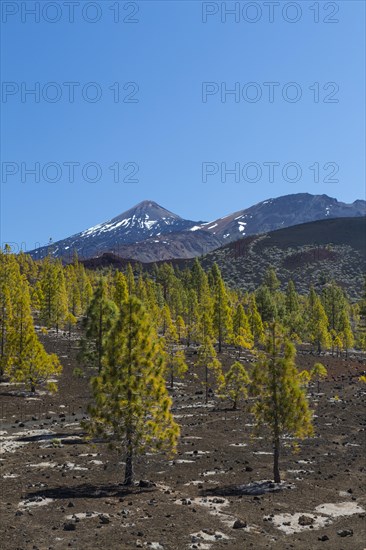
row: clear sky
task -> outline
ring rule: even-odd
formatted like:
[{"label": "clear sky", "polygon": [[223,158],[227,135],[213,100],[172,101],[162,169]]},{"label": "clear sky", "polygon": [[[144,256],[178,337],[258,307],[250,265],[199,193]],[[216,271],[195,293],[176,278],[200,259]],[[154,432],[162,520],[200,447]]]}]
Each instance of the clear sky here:
[{"label": "clear sky", "polygon": [[[364,1],[312,2],[236,2],[162,1],[119,2],[114,0],[95,1],[11,2],[2,0],[2,115],[1,242],[25,243],[28,249],[52,239],[58,240],[113,217],[142,200],[151,199],[188,219],[211,220],[270,197],[297,192],[324,193],[348,202],[365,197],[365,9]],[[224,13],[236,6],[236,14]],[[26,171],[36,167],[36,176]],[[225,89],[237,91],[225,96]],[[37,94],[26,93],[33,88]]]}]

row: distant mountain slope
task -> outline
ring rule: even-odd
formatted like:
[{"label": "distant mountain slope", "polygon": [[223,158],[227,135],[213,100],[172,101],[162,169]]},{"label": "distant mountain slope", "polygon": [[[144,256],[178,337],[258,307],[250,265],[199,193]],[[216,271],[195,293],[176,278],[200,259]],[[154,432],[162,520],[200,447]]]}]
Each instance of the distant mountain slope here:
[{"label": "distant mountain slope", "polygon": [[318,288],[333,278],[345,289],[351,298],[360,297],[363,290],[363,276],[366,271],[366,216],[357,218],[344,218],[323,220],[299,225],[256,236],[251,236],[227,245],[202,257],[202,265],[207,269],[215,262],[219,265],[225,279],[229,284],[246,290],[252,290],[260,284],[265,271],[270,265],[274,265],[284,286],[292,277],[300,292],[306,292],[311,283]]},{"label": "distant mountain slope", "polygon": [[175,258],[185,259],[192,258],[202,255],[207,252],[221,247],[221,241],[214,235],[202,230],[198,230],[197,232],[183,231],[162,235],[132,244],[117,246],[119,247],[110,251],[120,257],[134,260],[143,263],[145,263],[168,260]]},{"label": "distant mountain slope", "polygon": [[300,193],[267,200],[212,222],[203,223],[186,220],[151,201],[144,201],[107,222],[99,224],[82,232],[48,246],[42,247],[29,252],[34,259],[41,259],[50,253],[67,261],[76,251],[81,259],[93,258],[108,253],[125,258],[130,258],[143,262],[150,262],[171,259],[184,259],[199,256],[216,249],[226,243],[233,242],[244,236],[258,234],[317,220],[344,217],[354,217],[366,215],[366,201],[359,200],[350,205],[324,195],[312,195],[305,193]]},{"label": "distant mountain slope", "polygon": [[299,193],[266,200],[248,208],[234,213],[225,217],[201,226],[212,233],[223,242],[232,242],[245,236],[267,232],[321,219],[360,216],[366,215],[366,201],[358,200],[351,204],[347,204],[325,195],[313,195],[306,193]]}]

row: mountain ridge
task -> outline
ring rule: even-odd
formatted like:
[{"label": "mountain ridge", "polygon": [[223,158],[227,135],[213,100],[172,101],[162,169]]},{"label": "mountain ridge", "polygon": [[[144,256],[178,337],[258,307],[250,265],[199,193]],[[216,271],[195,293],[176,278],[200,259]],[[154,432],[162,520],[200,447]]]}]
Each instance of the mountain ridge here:
[{"label": "mountain ridge", "polygon": [[144,200],[106,222],[98,224],[60,241],[29,251],[30,255],[35,259],[40,259],[50,254],[65,260],[71,259],[76,251],[81,258],[89,258],[109,252],[119,256],[145,262],[182,258],[189,258],[202,255],[245,236],[263,233],[317,220],[344,217],[357,217],[366,215],[366,201],[359,199],[350,204],[344,203],[326,195],[312,195],[308,193],[298,193],[269,199],[209,222],[187,220],[168,210],[151,200]]},{"label": "mountain ridge", "polygon": [[[214,263],[218,264],[227,285],[247,291],[252,291],[260,284],[269,265],[276,269],[283,291],[290,279],[294,281],[300,293],[306,294],[311,284],[319,291],[333,279],[341,286],[352,300],[359,299],[363,292],[366,267],[366,216],[346,218],[331,218],[309,222],[257,235],[248,236],[234,242],[226,244],[200,257],[201,264],[205,270],[210,269]],[[133,266],[140,264],[146,270],[151,270],[155,262],[141,263],[132,259],[123,258],[112,253],[106,253],[100,256],[82,261],[84,266],[90,269],[109,267],[123,270],[129,262]],[[192,267],[195,258],[185,259],[159,260],[157,264],[168,262],[176,268],[183,269]]]}]

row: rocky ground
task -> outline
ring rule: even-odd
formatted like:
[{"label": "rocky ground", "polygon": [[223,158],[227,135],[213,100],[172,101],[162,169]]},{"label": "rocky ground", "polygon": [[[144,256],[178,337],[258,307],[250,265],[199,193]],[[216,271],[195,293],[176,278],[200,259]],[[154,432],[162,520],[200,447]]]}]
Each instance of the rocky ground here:
[{"label": "rocky ground", "polygon": [[[314,386],[309,388],[315,416],[316,437],[302,443],[298,455],[292,452],[290,439],[284,439],[281,464],[284,481],[280,487],[270,484],[272,473],[271,447],[266,433],[253,435],[253,419],[244,405],[237,411],[229,410],[224,403],[212,398],[206,406],[200,382],[191,374],[173,390],[175,416],[181,427],[182,435],[177,455],[172,459],[159,455],[145,455],[136,463],[136,479],[141,480],[133,490],[127,492],[120,483],[123,479],[123,459],[101,442],[85,443],[81,426],[89,396],[87,381],[74,376],[76,343],[62,336],[50,335],[45,340],[46,347],[60,355],[64,370],[57,395],[40,394],[31,397],[23,392],[21,386],[1,384],[1,536],[0,547],[9,550],[17,549],[62,550],[70,547],[82,550],[91,550],[99,548],[169,550],[191,549],[206,550],[265,548],[280,550],[293,549],[364,550],[366,546],[365,433],[365,388],[357,377],[366,370],[366,361],[359,358],[337,359],[329,356],[321,358],[329,372],[329,378],[321,384],[319,396]],[[319,358],[307,354],[297,357],[302,368],[311,367]],[[225,351],[224,362],[232,363],[231,351]]]}]

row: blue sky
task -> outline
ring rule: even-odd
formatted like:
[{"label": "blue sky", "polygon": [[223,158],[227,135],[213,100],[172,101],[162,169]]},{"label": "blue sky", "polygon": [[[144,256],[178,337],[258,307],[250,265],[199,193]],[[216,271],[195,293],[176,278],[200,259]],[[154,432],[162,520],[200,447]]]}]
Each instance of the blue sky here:
[{"label": "blue sky", "polygon": [[[60,0],[58,12],[52,5],[35,20],[35,16],[21,10],[23,2],[2,2],[2,117],[1,242],[21,243],[29,249],[50,239],[58,240],[115,216],[142,200],[151,199],[188,219],[211,220],[270,197],[299,192],[324,193],[348,202],[365,197],[365,52],[365,3],[361,1],[321,2],[298,1],[288,9],[286,1],[274,6],[273,23],[265,3],[239,2],[240,12],[232,15],[220,12],[221,2],[177,1],[103,2],[81,2],[74,6],[74,23],[64,2]],[[27,171],[37,163],[39,167],[39,182]],[[56,3],[27,1],[29,11],[36,6]],[[220,95],[225,88],[238,90],[240,95]],[[275,82],[273,102],[269,101],[269,82]],[[39,86],[39,98],[24,92]],[[70,181],[70,162],[75,162],[74,182]],[[270,182],[268,163],[275,162],[273,178]],[[202,88],[213,91],[202,100]],[[202,169],[215,173],[202,178]],[[74,102],[70,102],[70,87],[74,88]],[[224,174],[236,166],[237,175]],[[99,181],[90,182],[99,171]],[[236,3],[226,2],[227,11]],[[92,102],[96,94],[102,94],[98,101]],[[257,93],[258,101],[251,101]]]}]

